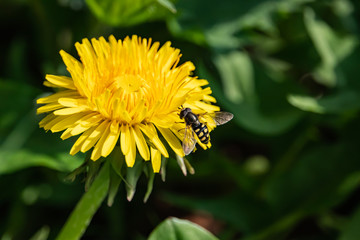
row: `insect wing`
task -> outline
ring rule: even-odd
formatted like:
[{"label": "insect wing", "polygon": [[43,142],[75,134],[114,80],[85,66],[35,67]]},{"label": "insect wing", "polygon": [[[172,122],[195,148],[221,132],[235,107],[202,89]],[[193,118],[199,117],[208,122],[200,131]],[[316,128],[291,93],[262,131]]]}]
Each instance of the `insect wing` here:
[{"label": "insect wing", "polygon": [[217,126],[222,125],[228,122],[233,118],[233,114],[229,112],[217,112],[213,113],[212,117],[214,120]]},{"label": "insect wing", "polygon": [[186,155],[190,154],[193,150],[195,148],[196,142],[196,141],[193,130],[192,131],[191,126],[186,126],[184,135],[184,139],[182,143],[183,150],[185,154]]}]

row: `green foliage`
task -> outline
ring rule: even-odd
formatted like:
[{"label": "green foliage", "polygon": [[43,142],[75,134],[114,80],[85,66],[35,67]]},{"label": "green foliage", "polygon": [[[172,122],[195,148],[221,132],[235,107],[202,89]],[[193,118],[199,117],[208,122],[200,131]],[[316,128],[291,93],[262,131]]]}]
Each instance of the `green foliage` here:
[{"label": "green foliage", "polygon": [[56,239],[59,240],[73,240],[80,239],[90,222],[95,213],[105,198],[108,191],[109,185],[109,162],[105,162],[97,177],[87,191],[83,196],[76,206],[74,210],[71,214],[65,225],[59,234]]},{"label": "green foliage", "polygon": [[161,239],[174,240],[185,240],[189,239],[208,240],[216,240],[217,238],[207,231],[199,226],[194,224],[189,221],[183,220],[176,218],[169,218],[160,224],[151,234],[148,240],[157,240]]},{"label": "green foliage", "polygon": [[[10,1],[0,2],[0,26],[5,35],[0,41],[0,175],[1,198],[0,239],[55,239],[68,216],[84,191],[84,182],[88,190],[83,198],[91,196],[95,205],[89,206],[80,200],[78,208],[84,212],[82,220],[70,219],[65,228],[76,228],[72,236],[64,235],[63,239],[75,238],[83,233],[97,207],[101,206],[84,235],[84,239],[202,239],[217,239],[213,235],[196,225],[198,223],[209,230],[220,239],[270,240],[275,239],[327,239],[356,240],[360,238],[359,218],[360,154],[359,146],[360,120],[360,48],[359,43],[360,2],[353,0],[265,0],[249,1],[227,0],[222,1],[208,0],[152,0],[120,1],[114,0]],[[61,48],[76,56],[74,43],[86,37],[106,37],[112,33],[118,39],[134,34],[162,42],[171,40],[174,47],[180,48],[183,55],[181,62],[192,60],[196,67],[196,75],[209,81],[213,93],[222,109],[233,113],[235,117],[230,123],[215,129],[211,134],[212,148],[206,151],[200,149],[186,158],[161,159],[164,163],[160,174],[153,174],[150,162],[138,162],[125,174],[123,161],[112,161],[110,166],[94,162],[81,165],[85,157],[80,154],[71,157],[68,153],[75,139],[62,141],[57,133],[47,133],[37,127],[41,116],[35,114],[35,100],[40,94],[51,90],[42,86],[45,73],[68,75],[58,53]],[[105,166],[111,178],[97,181]],[[171,216],[190,219],[195,223],[178,219]],[[107,203],[111,208],[101,203],[108,195]],[[123,158],[118,150],[114,159]],[[77,177],[74,182],[63,181],[67,177],[73,180]],[[86,176],[82,174],[85,169],[90,170]]]},{"label": "green foliage", "polygon": [[341,235],[339,239],[342,240],[349,240],[356,239],[360,238],[360,232],[358,228],[358,227],[360,223],[360,213],[359,209],[357,209],[352,217],[350,222]]},{"label": "green foliage", "polygon": [[108,0],[87,0],[86,2],[90,8],[93,13],[102,21],[110,25],[117,26],[129,26],[152,20],[152,21],[166,18],[166,17],[176,12],[174,5],[168,0],[124,0],[120,1]]}]

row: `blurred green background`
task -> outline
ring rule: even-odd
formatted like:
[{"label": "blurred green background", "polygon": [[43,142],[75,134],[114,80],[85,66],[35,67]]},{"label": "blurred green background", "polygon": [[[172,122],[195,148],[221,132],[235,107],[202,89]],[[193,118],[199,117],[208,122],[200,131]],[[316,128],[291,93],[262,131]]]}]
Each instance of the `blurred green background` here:
[{"label": "blurred green background", "polygon": [[359,44],[360,2],[356,0],[284,0],[280,1],[198,0],[180,0],[173,2],[166,0],[1,0],[0,5],[0,115],[0,239],[54,239],[84,191],[84,184],[79,177],[75,182],[65,181],[66,175],[80,164],[84,156],[79,154],[73,157],[68,154],[74,139],[62,141],[59,134],[47,133],[38,127],[40,116],[36,116],[35,98],[52,90],[41,85],[46,73],[66,75],[66,70],[58,53],[61,48],[77,57],[73,43],[85,38],[114,35],[118,39],[134,34],[164,43],[169,40],[183,52],[182,61],[194,61],[197,75],[209,80],[214,94],[223,110],[234,113],[235,117],[231,122],[216,129],[211,136],[213,147],[206,151],[200,150],[188,157],[197,174],[184,177],[174,159],[169,160],[166,183],[156,176],[153,193],[145,205],[142,200],[146,189],[146,178],[140,181],[135,198],[128,203],[123,185],[111,209],[104,202],[85,233],[84,239],[146,239],[159,223],[170,216],[188,219],[206,228],[219,238],[224,240],[241,239],[247,240],[282,239],[325,239],[360,240],[360,51]]}]

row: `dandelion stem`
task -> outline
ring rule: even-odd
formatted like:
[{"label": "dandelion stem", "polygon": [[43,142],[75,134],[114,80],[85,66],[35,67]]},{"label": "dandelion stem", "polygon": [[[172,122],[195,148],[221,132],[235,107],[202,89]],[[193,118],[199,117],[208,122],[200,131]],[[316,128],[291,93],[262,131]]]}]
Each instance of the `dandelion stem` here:
[{"label": "dandelion stem", "polygon": [[108,192],[109,184],[109,161],[105,161],[105,162],[101,170],[89,189],[82,197],[71,214],[64,226],[55,240],[76,240],[81,238],[95,213],[105,198]]}]

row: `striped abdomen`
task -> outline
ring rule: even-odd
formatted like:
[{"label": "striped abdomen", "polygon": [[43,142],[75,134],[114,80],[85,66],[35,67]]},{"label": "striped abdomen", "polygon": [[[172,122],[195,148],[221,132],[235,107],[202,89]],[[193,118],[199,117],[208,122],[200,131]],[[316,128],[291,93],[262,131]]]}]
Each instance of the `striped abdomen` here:
[{"label": "striped abdomen", "polygon": [[193,124],[192,127],[193,131],[195,132],[199,139],[202,143],[207,144],[209,141],[209,132],[207,126],[203,123],[197,124],[199,125]]}]

